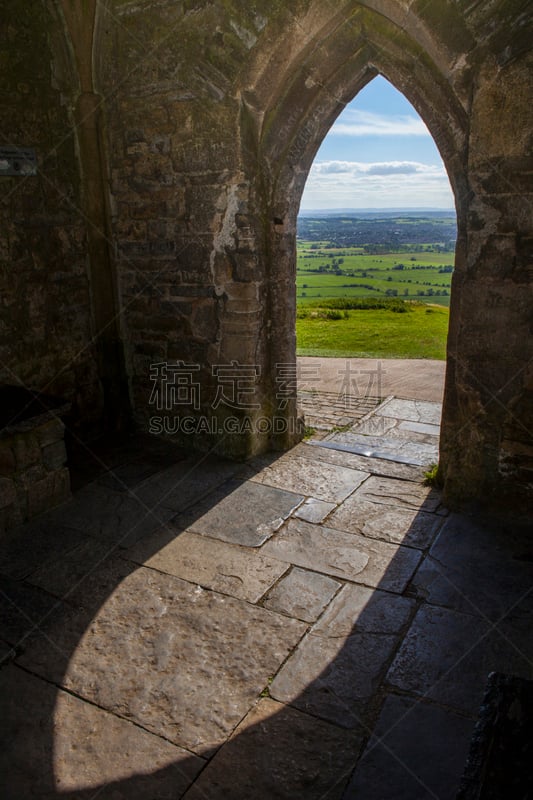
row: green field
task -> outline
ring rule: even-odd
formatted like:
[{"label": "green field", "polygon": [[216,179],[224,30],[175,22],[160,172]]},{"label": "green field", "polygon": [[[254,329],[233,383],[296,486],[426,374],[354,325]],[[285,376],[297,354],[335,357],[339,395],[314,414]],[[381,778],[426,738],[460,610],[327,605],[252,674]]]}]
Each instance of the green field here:
[{"label": "green field", "polygon": [[307,355],[333,357],[414,358],[445,359],[449,312],[445,307],[408,302],[409,311],[401,314],[388,309],[349,310],[342,312],[342,319],[325,318],[330,310],[327,306],[308,306],[299,310],[296,326],[298,355]]},{"label": "green field", "polygon": [[297,244],[297,339],[299,355],[445,359],[451,285],[455,255],[456,223],[452,213],[395,214],[362,212],[349,214],[308,215],[299,220]]},{"label": "green field", "polygon": [[376,254],[364,254],[361,248],[324,247],[324,243],[311,242],[299,240],[297,246],[297,301],[299,305],[315,300],[334,297],[395,296],[448,306],[450,299],[450,289],[454,256],[451,252],[434,252],[428,249],[432,245],[420,245],[417,251]]}]

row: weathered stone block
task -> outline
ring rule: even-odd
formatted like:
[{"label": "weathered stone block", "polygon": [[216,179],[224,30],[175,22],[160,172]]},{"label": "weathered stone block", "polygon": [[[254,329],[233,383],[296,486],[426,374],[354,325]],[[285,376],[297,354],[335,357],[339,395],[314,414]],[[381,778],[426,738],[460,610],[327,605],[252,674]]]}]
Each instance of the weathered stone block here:
[{"label": "weathered stone block", "polygon": [[311,623],[316,619],[342,585],[340,582],[326,576],[310,571],[300,569],[295,567],[271,590],[263,603],[265,607]]},{"label": "weathered stone block", "polygon": [[61,420],[57,418],[52,419],[36,428],[34,432],[40,447],[45,447],[54,442],[63,441],[65,426]]},{"label": "weathered stone block", "polygon": [[66,463],[67,455],[64,442],[62,439],[59,441],[51,443],[42,448],[43,465],[49,470],[54,470],[59,469]]},{"label": "weathered stone block", "polygon": [[7,478],[0,478],[0,509],[4,509],[12,504],[16,501],[17,495],[16,489],[14,481]]},{"label": "weathered stone block", "polygon": [[265,557],[249,549],[188,531],[181,532],[174,530],[169,527],[149,538],[128,551],[127,556],[137,562],[213,590],[254,603],[260,599],[274,582],[280,578],[287,569],[286,563]]},{"label": "weathered stone block", "polygon": [[22,435],[16,435],[13,440],[13,449],[16,461],[16,467],[17,471],[25,470],[29,467],[39,463],[41,458],[41,450],[37,438],[30,433]]},{"label": "weathered stone block", "polygon": [[46,477],[48,472],[41,461],[39,463],[23,471],[16,474],[15,481],[20,491],[21,490],[26,490],[32,484]]},{"label": "weathered stone block", "polygon": [[184,800],[206,800],[210,798],[254,798],[258,800],[304,797],[308,800],[341,800],[343,787],[343,776],[351,773],[360,741],[359,736],[264,697],[249,713],[236,730],[232,737],[218,753],[184,797]]},{"label": "weathered stone block", "polygon": [[9,442],[4,442],[0,441],[0,476],[10,476],[15,470],[15,458],[12,447]]},{"label": "weathered stone block", "polygon": [[[25,664],[39,674],[62,682],[66,688],[119,716],[131,719],[144,729],[195,752],[207,753],[220,746],[239,723],[305,631],[305,625],[246,602],[205,590],[172,576],[142,567],[125,577],[128,569],[121,570],[123,580],[101,568],[84,583],[83,591],[104,603],[87,629],[87,609],[68,611],[69,620],[50,619],[49,638],[37,634],[22,657]],[[64,652],[75,651],[64,678],[57,657],[57,646]],[[116,588],[110,593],[110,578]]]},{"label": "weathered stone block", "polygon": [[301,567],[319,571],[335,577],[376,587],[380,587],[392,592],[402,593],[420,561],[420,553],[410,548],[393,545],[389,543],[363,537],[354,533],[347,534],[328,527],[316,525],[295,519],[290,519],[263,547],[263,552],[276,558]]}]

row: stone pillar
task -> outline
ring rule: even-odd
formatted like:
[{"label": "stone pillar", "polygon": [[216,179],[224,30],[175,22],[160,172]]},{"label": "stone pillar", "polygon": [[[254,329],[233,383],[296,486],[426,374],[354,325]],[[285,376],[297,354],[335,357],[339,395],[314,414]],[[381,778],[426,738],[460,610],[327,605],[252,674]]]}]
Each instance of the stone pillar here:
[{"label": "stone pillar", "polygon": [[526,65],[489,63],[481,70],[472,109],[469,157],[469,179],[472,190],[467,216],[465,269],[455,275],[452,288],[454,324],[450,331],[448,375],[442,431],[442,466],[447,502],[453,506],[471,500],[486,504],[506,504],[516,509],[531,502],[533,495],[533,352],[531,332],[533,257],[533,187],[528,185],[531,172],[531,118],[530,75]]},{"label": "stone pillar", "polygon": [[104,145],[104,98],[94,91],[93,70],[93,51],[96,14],[96,0],[61,0],[67,32],[71,42],[79,78],[80,92],[76,101],[75,116],[82,180],[82,196],[87,225],[89,268],[91,283],[92,316],[100,380],[102,384],[104,403],[104,428],[114,430],[128,427],[131,415],[128,382],[125,369],[121,325],[121,312],[111,240],[107,160]]}]

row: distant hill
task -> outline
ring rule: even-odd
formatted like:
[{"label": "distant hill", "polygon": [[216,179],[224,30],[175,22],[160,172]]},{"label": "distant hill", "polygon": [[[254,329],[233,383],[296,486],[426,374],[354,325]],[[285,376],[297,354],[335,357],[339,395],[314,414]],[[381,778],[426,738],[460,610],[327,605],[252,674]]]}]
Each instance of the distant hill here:
[{"label": "distant hill", "polygon": [[298,220],[297,240],[319,243],[325,248],[365,247],[368,252],[414,252],[419,250],[422,245],[434,245],[439,252],[455,250],[457,231],[456,217],[452,212],[438,211],[430,211],[426,210],[420,212],[410,211],[395,212],[359,211],[344,212],[340,211],[300,216]]},{"label": "distant hill", "polygon": [[299,217],[338,217],[339,215],[362,218],[367,217],[397,216],[397,215],[408,216],[414,215],[418,216],[422,215],[448,217],[456,215],[455,209],[421,208],[409,207],[411,208],[399,208],[361,209],[347,208],[325,209],[301,209],[299,212]]}]

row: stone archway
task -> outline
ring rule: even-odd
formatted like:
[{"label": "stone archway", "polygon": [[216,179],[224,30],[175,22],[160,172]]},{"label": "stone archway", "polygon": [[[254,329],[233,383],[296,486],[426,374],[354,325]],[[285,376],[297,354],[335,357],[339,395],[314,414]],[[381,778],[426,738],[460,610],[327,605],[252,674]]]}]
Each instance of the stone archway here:
[{"label": "stone archway", "polygon": [[[502,343],[493,342],[488,332],[494,305],[509,303],[509,263],[501,269],[494,262],[494,252],[484,264],[484,252],[473,244],[484,232],[494,234],[495,247],[508,261],[512,247],[509,235],[503,240],[497,230],[500,224],[514,228],[517,222],[501,212],[497,215],[485,183],[486,169],[496,172],[495,183],[501,183],[501,162],[495,165],[473,146],[479,123],[471,82],[474,60],[454,52],[444,22],[430,26],[414,13],[399,14],[399,3],[355,3],[321,26],[308,14],[310,32],[305,45],[285,67],[285,74],[274,90],[265,77],[276,60],[284,62],[278,51],[271,56],[254,86],[243,91],[243,105],[248,119],[260,119],[258,146],[249,164],[261,174],[262,219],[267,230],[268,295],[269,353],[270,369],[295,359],[295,238],[298,207],[305,180],[319,145],[342,108],[378,72],[405,94],[427,124],[441,153],[455,195],[458,229],[455,272],[452,293],[440,465],[448,501],[451,505],[475,498],[481,500],[486,491],[502,495],[523,495],[520,476],[527,477],[532,452],[510,441],[507,455],[502,448],[503,428],[514,393],[520,394],[527,382],[527,363],[516,353],[513,370],[506,369]],[[476,52],[477,43],[459,15],[454,19],[457,50]],[[516,293],[523,331],[526,319],[524,301]],[[497,322],[501,330],[518,319]],[[515,433],[520,423],[511,411]],[[486,325],[485,335],[480,334],[480,325]],[[518,282],[528,280],[523,272]],[[508,285],[498,285],[500,276]]]},{"label": "stone archway", "polygon": [[[203,416],[212,412],[217,366],[237,362],[258,368],[256,417],[282,417],[287,431],[272,435],[249,428],[242,435],[194,436],[194,447],[217,447],[229,456],[246,457],[270,446],[288,447],[298,436],[295,392],[281,410],[277,401],[276,364],[294,362],[294,246],[299,198],[317,148],[341,108],[379,72],[407,97],[430,129],[448,171],[456,202],[458,238],[449,330],[447,375],[441,444],[441,470],[449,503],[498,495],[528,497],[532,462],[529,315],[531,288],[528,251],[533,238],[531,200],[525,177],[531,169],[530,20],[521,3],[470,4],[460,11],[457,4],[399,0],[346,0],[330,5],[314,0],[253,5],[198,3],[165,4],[164,20],[154,7],[115,2],[96,39],[96,89],[105,97],[111,198],[109,226],[120,284],[122,330],[134,412],[141,425],[150,417],[150,365],[173,358],[198,368]],[[144,47],[141,60],[131,42]]]}]

